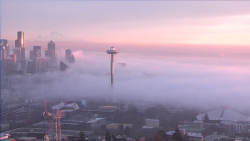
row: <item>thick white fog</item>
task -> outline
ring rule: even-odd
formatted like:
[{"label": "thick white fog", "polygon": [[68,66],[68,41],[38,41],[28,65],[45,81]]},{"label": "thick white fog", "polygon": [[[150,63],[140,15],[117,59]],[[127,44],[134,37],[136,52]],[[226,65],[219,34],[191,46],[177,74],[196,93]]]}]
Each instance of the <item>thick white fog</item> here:
[{"label": "thick white fog", "polygon": [[[113,94],[117,100],[129,101],[132,100],[139,100],[150,101],[167,104],[167,103],[191,107],[216,108],[223,106],[244,110],[250,107],[249,101],[250,97],[250,60],[237,58],[227,58],[223,57],[217,58],[195,57],[179,57],[159,56],[140,54],[120,53],[116,55],[115,64],[115,81],[113,89]],[[69,64],[69,69],[65,71],[48,72],[43,74],[38,74],[25,78],[24,82],[16,87],[24,87],[31,97],[58,97],[68,99],[74,99],[88,97],[96,98],[105,100],[111,93],[110,78],[110,69],[109,56],[104,52],[92,52],[74,51],[75,59],[75,64]],[[58,62],[62,59],[64,63],[64,49],[58,52]],[[126,63],[125,66],[118,63]]]}]

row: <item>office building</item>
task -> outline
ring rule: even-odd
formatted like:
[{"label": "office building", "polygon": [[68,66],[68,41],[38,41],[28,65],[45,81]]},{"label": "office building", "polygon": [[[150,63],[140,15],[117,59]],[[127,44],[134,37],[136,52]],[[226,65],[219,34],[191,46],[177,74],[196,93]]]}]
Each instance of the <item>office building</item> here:
[{"label": "office building", "polygon": [[46,57],[36,57],[38,58],[34,59],[34,73],[38,73],[45,72],[46,68]]},{"label": "office building", "polygon": [[3,73],[1,74],[5,75],[9,75],[13,74],[14,68],[14,63],[13,58],[9,57],[5,58],[4,58],[2,63]]},{"label": "office building", "polygon": [[[2,47],[6,48],[5,49],[5,54],[4,52],[5,56],[5,59],[8,55],[9,57],[9,54],[10,48],[8,44],[8,40],[4,39],[2,39],[0,40],[1,42],[1,46],[0,44],[2,50]],[[2,54],[1,53],[1,55],[2,55]]]},{"label": "office building", "polygon": [[17,55],[17,61],[20,66],[21,69],[26,70],[26,66],[25,55],[24,40],[24,32],[22,31],[18,31],[17,34],[17,40],[15,40],[15,48],[13,49],[13,53]]},{"label": "office building", "polygon": [[45,57],[49,57],[49,55],[48,48],[45,48]]},{"label": "office building", "polygon": [[5,39],[1,39],[1,46],[8,46],[8,41]]},{"label": "office building", "polygon": [[15,47],[22,48],[24,48],[24,32],[22,31],[18,31],[17,34],[17,40],[15,40]]},{"label": "office building", "polygon": [[14,69],[17,69],[17,58],[16,54],[11,54],[10,57],[11,58],[13,59],[14,67]]},{"label": "office building", "polygon": [[41,46],[33,46],[33,52],[36,57],[41,57]]},{"label": "office building", "polygon": [[72,54],[70,54],[69,59],[69,63],[74,63],[75,61],[74,55]]},{"label": "office building", "polygon": [[65,63],[61,62],[60,63],[60,71],[63,71],[67,69],[68,67]]},{"label": "office building", "polygon": [[31,60],[36,58],[37,57],[41,57],[41,46],[33,46],[33,50],[30,51],[30,58]]},{"label": "office building", "polygon": [[34,74],[35,70],[34,69],[34,60],[31,60],[27,61],[27,72],[31,74]]},{"label": "office building", "polygon": [[30,50],[30,55],[29,59],[32,60],[36,58],[36,57],[33,52],[33,50]]},{"label": "office building", "polygon": [[45,67],[52,69],[56,66],[56,54],[55,47],[55,43],[51,40],[48,44],[48,48],[45,49],[45,55],[47,62],[46,64],[48,65]]},{"label": "office building", "polygon": [[70,55],[72,51],[70,49],[66,49],[65,52],[65,59],[68,63],[69,61]]},{"label": "office building", "polygon": [[55,44],[52,40],[48,43],[48,47],[49,48],[45,49],[45,57],[49,57],[53,60],[57,59],[56,58],[55,45]]},{"label": "office building", "polygon": [[26,70],[27,69],[26,66],[26,61],[27,60],[23,59],[19,62],[21,63],[21,68],[22,70]]},{"label": "office building", "polygon": [[2,60],[6,57],[5,54],[6,53],[5,48],[4,46],[1,46],[1,60]]},{"label": "office building", "polygon": [[21,48],[21,52],[20,50],[21,54],[20,58],[21,56],[21,60],[25,60],[25,48]]},{"label": "office building", "polygon": [[21,48],[15,47],[13,50],[13,54],[17,55],[16,56],[16,60],[17,62],[21,61]]},{"label": "office building", "polygon": [[66,49],[65,52],[65,58],[66,62],[73,63],[74,63],[75,60],[74,55],[73,55],[71,50],[70,49]]}]

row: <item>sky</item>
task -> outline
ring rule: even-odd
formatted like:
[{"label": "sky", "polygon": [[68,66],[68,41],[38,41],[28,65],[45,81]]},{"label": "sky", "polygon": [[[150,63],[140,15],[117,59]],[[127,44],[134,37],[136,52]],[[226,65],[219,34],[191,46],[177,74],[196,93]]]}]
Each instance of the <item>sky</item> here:
[{"label": "sky", "polygon": [[24,31],[26,40],[34,38],[39,35],[44,36],[53,31],[62,31],[77,39],[94,42],[99,42],[111,44],[125,44],[148,45],[173,45],[177,44],[188,45],[233,45],[250,46],[250,1],[155,1],[75,1],[13,1],[1,0],[1,37],[10,40],[15,40],[17,31]]}]

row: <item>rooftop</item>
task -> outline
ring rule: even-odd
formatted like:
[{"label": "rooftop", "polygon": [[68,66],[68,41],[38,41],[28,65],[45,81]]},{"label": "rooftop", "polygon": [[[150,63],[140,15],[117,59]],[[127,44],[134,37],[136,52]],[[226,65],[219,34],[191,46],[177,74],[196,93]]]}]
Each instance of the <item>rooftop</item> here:
[{"label": "rooftop", "polygon": [[93,118],[95,119],[91,119],[86,123],[93,123],[103,119],[105,118]]},{"label": "rooftop", "polygon": [[[223,120],[240,121],[250,121],[250,117],[247,116],[239,113],[227,108],[221,108],[219,109],[218,109],[207,112],[207,114],[209,118],[209,120]],[[200,114],[196,116],[197,120],[203,120],[206,113],[202,113],[204,114]]]},{"label": "rooftop", "polygon": [[47,44],[55,44],[52,40]]}]

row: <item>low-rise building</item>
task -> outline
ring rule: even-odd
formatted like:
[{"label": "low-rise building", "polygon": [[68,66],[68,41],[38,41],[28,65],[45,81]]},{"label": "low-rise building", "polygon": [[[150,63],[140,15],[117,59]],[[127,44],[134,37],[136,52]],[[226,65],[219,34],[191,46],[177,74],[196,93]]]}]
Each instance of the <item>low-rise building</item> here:
[{"label": "low-rise building", "polygon": [[250,133],[250,123],[248,122],[241,122],[225,121],[221,121],[217,127],[218,129],[218,133],[222,134],[229,135],[237,133],[246,133],[246,132]]},{"label": "low-rise building", "polygon": [[159,120],[157,119],[146,119],[146,125],[144,125],[148,127],[159,128]]},{"label": "low-rise building", "polygon": [[96,128],[100,128],[102,125],[106,125],[107,123],[107,119],[105,118],[92,118],[94,119],[90,119],[87,123],[86,121],[86,129],[88,130],[92,130]]},{"label": "low-rise building", "polygon": [[113,123],[106,125],[107,129],[119,129],[122,124],[123,128],[128,128],[126,127],[132,128],[132,124],[128,124],[118,123]]}]

